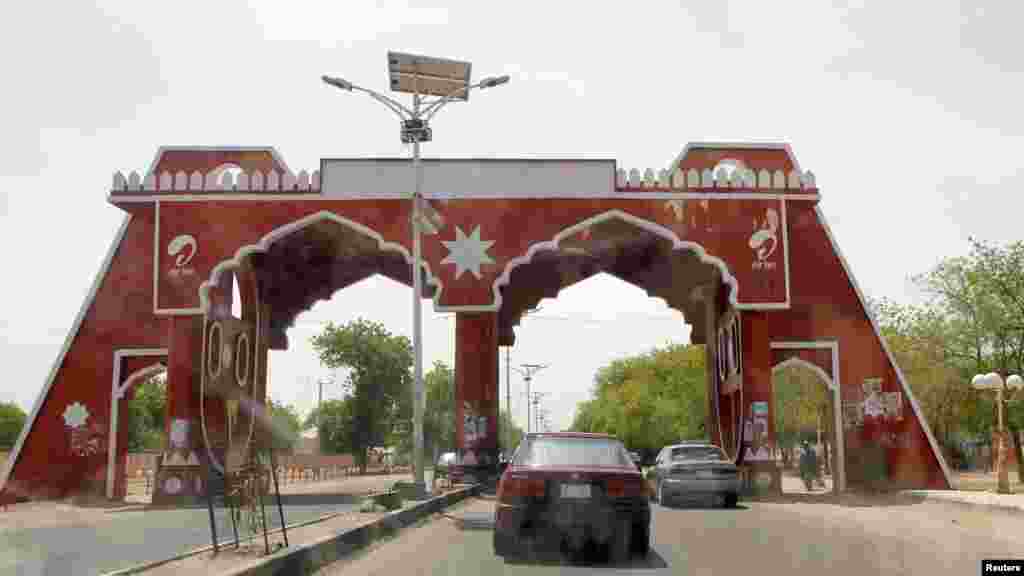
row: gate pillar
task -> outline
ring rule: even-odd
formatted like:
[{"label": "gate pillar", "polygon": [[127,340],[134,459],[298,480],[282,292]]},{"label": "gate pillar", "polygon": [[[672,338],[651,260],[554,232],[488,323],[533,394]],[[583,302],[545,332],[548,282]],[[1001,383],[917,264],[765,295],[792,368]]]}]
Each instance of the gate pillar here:
[{"label": "gate pillar", "polygon": [[167,381],[167,396],[164,449],[160,459],[153,489],[153,504],[172,504],[192,501],[201,494],[200,462],[198,451],[201,440],[199,394],[199,363],[202,347],[202,317],[180,316],[170,318]]},{"label": "gate pillar", "polygon": [[456,322],[455,413],[456,450],[466,473],[486,473],[494,470],[497,464],[498,450],[498,331],[497,312],[457,313]]},{"label": "gate pillar", "polygon": [[757,489],[781,493],[781,472],[776,464],[774,450],[775,443],[773,418],[774,408],[771,380],[771,355],[767,315],[762,311],[745,311],[740,315],[741,323],[744,390],[742,396],[745,406],[739,407],[743,413],[744,455],[744,465],[748,466]]}]

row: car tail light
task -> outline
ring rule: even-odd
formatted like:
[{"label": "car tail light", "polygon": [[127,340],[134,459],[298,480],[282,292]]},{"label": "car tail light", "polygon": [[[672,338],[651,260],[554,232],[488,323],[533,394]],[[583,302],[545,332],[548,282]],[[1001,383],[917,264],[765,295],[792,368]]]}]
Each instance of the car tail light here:
[{"label": "car tail light", "polygon": [[615,498],[643,496],[644,491],[644,487],[642,482],[638,480],[616,479],[611,479],[606,482],[606,493],[608,497]]},{"label": "car tail light", "polygon": [[501,502],[513,502],[529,498],[543,498],[545,494],[545,484],[543,479],[533,479],[525,477],[507,476],[501,480],[498,497]]}]

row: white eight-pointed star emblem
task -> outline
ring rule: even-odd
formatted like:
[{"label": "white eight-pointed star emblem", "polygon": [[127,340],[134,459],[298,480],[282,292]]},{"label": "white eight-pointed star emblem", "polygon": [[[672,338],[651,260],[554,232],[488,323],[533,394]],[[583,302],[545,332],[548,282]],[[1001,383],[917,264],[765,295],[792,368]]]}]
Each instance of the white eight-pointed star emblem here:
[{"label": "white eight-pointed star emblem", "polygon": [[480,229],[478,225],[468,237],[460,227],[456,226],[456,241],[441,241],[449,251],[449,255],[440,263],[445,264],[456,264],[456,280],[468,269],[477,279],[481,278],[480,268],[482,264],[493,264],[494,260],[487,254],[487,250],[493,245],[495,241],[481,241],[480,236]]}]

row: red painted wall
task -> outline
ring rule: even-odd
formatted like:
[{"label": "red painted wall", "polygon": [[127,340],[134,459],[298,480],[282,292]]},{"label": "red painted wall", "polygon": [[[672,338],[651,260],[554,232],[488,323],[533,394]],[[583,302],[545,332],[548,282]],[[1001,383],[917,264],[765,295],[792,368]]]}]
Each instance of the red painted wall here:
[{"label": "red painted wall", "polygon": [[[117,248],[109,272],[102,278],[95,300],[91,305],[60,366],[54,382],[31,427],[5,486],[3,493],[38,498],[61,497],[81,488],[102,491],[105,482],[114,350],[120,348],[160,348],[166,345],[162,321],[152,315],[152,255],[153,209],[139,208],[130,222],[123,240]],[[66,407],[75,402],[83,404],[89,414],[86,425],[95,428],[102,440],[98,450],[94,454],[79,455],[72,453],[72,436],[62,417]]]},{"label": "red painted wall", "polygon": [[[863,401],[862,383],[865,378],[882,377],[883,392],[902,391],[894,366],[887,357],[838,255],[833,250],[823,225],[819,221],[812,202],[794,202],[788,204],[788,229],[789,235],[792,307],[789,311],[768,311],[770,340],[777,341],[837,340],[839,344],[840,387],[843,403]],[[948,488],[942,469],[904,393],[902,421],[896,422],[865,418],[863,429],[845,430],[847,450],[848,474],[858,466],[858,455],[873,450],[883,453],[888,466],[891,482],[901,485],[935,488]]]}]

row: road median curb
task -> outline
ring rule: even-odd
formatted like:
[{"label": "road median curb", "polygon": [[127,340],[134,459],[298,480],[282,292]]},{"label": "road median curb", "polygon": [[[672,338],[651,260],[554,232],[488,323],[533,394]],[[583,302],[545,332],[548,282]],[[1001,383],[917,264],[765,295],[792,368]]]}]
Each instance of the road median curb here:
[{"label": "road median curb", "polygon": [[225,573],[225,576],[263,576],[307,574],[341,559],[430,515],[441,511],[469,497],[477,495],[482,489],[483,485],[475,485],[424,501],[386,515],[372,522],[308,544],[281,550],[267,557],[256,564]]},{"label": "road median curb", "polygon": [[953,504],[968,508],[979,510],[995,510],[1008,513],[1017,514],[1024,514],[1024,502],[1020,505],[1016,506],[1004,503],[972,501],[968,498],[958,497],[959,495],[952,491],[948,494],[937,494],[932,492],[911,490],[913,491],[905,491],[904,494],[917,498],[923,499],[927,501]]}]

